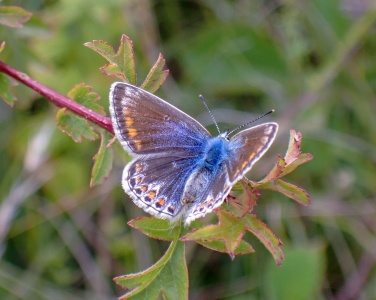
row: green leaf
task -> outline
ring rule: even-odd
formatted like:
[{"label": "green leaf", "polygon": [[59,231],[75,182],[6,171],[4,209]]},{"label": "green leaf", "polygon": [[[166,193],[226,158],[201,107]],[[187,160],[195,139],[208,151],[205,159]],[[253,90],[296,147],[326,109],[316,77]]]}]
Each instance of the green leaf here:
[{"label": "green leaf", "polygon": [[170,70],[162,70],[165,65],[165,60],[162,55],[160,53],[157,61],[149,72],[145,80],[141,86],[141,88],[142,88],[152,93],[159,89],[159,88],[164,82],[168,75],[169,71]]},{"label": "green leaf", "polygon": [[273,256],[277,264],[277,265],[281,265],[282,261],[284,257],[283,253],[280,247],[282,243],[275,235],[266,224],[265,224],[254,215],[249,214],[244,218],[245,220],[247,230],[253,234],[260,240]]},{"label": "green leaf", "polygon": [[301,148],[302,136],[300,132],[296,132],[295,130],[290,130],[290,137],[288,149],[284,158],[286,165],[285,169],[283,171],[283,176],[287,175],[288,174],[294,170],[300,165],[313,159],[313,156],[310,154],[302,154],[301,152]]},{"label": "green leaf", "polygon": [[188,276],[185,256],[184,243],[176,240],[171,243],[165,255],[155,264],[146,270],[138,273],[118,277],[114,278],[116,283],[131,290],[118,299],[146,299],[155,300],[161,293],[166,300],[184,300],[188,299]]},{"label": "green leaf", "polygon": [[76,142],[81,142],[83,138],[90,140],[94,140],[98,138],[98,136],[95,132],[93,127],[90,126],[88,121],[83,118],[76,115],[65,109],[67,108],[63,108],[58,111],[56,118],[57,124],[61,131],[62,131],[68,135]]},{"label": "green leaf", "polygon": [[256,184],[259,186],[259,184],[263,184],[263,183],[271,181],[277,179],[281,177],[283,173],[283,171],[286,165],[285,160],[279,155],[278,154],[277,161],[277,162],[270,172],[266,175],[266,177]]},{"label": "green leaf", "polygon": [[313,158],[314,157],[310,154],[308,153],[305,153],[301,154],[292,162],[284,168],[283,172],[283,176],[284,176],[290,173],[296,169],[299,166],[303,164],[312,160]]},{"label": "green leaf", "polygon": [[181,226],[181,222],[177,223],[174,227],[169,220],[163,219],[158,219],[154,217],[141,217],[136,219],[131,220],[128,224],[132,227],[139,230],[149,237],[157,239],[169,241],[176,240],[179,236],[182,230]]},{"label": "green leaf", "polygon": [[[226,245],[225,245],[224,241],[219,240],[217,241],[208,241],[198,240],[195,242],[207,248],[218,252],[227,253]],[[255,252],[251,245],[243,240],[241,240],[238,247],[235,250],[235,255],[242,255],[251,253]]]},{"label": "green leaf", "polygon": [[231,192],[231,195],[228,196],[228,203],[232,212],[239,217],[243,217],[248,213],[253,211],[254,207],[256,206],[257,200],[260,195],[257,189],[253,187],[250,183],[242,179],[240,182],[243,188],[238,191],[236,190]]},{"label": "green leaf", "polygon": [[285,157],[278,156],[278,159],[276,164],[266,177],[257,184],[263,184],[277,179],[287,175],[293,171],[299,166],[313,159],[313,156],[308,153],[301,154],[301,149],[302,135],[294,130],[290,130],[290,136],[289,145]]},{"label": "green leaf", "polygon": [[297,132],[294,130],[290,130],[290,135],[289,144],[285,157],[285,161],[287,165],[288,165],[294,161],[301,153],[301,145],[302,137],[301,133]]},{"label": "green leaf", "polygon": [[[236,249],[240,246],[242,238],[247,230],[249,231],[259,239],[272,254],[277,264],[280,265],[283,259],[283,253],[280,247],[282,243],[268,227],[264,223],[257,219],[254,215],[248,214],[244,217],[240,218],[223,209],[219,209],[217,212],[219,220],[218,224],[214,225],[210,225],[192,231],[181,238],[182,241],[194,241],[214,250],[216,246],[219,251],[228,253],[232,259],[237,253]],[[224,250],[219,243],[215,244],[206,243],[214,241],[220,241],[225,245]],[[238,250],[240,252],[244,250],[246,245],[242,244],[242,248]],[[253,252],[253,248],[248,248],[249,252]]]},{"label": "green leaf", "polygon": [[[98,136],[95,132],[94,128],[90,126],[87,120],[71,112],[66,110],[66,108],[63,108],[58,111],[56,119],[58,126],[61,130],[67,134],[76,142],[81,142],[83,138],[90,140],[94,140],[98,138]],[[99,113],[104,114],[104,109],[97,102],[100,98],[98,94],[92,91],[92,87],[86,85],[82,83],[74,86],[68,93],[68,97],[73,100],[80,104],[85,106],[90,109]]]},{"label": "green leaf", "polygon": [[309,196],[309,195],[305,190],[294,185],[290,183],[284,181],[280,179],[275,180],[271,181],[258,185],[259,188],[272,190],[277,191],[296,201],[300,204],[305,206],[311,203]]},{"label": "green leaf", "polygon": [[15,6],[3,6],[1,7],[0,8],[0,24],[10,27],[17,28],[22,28],[24,23],[28,21],[32,15],[32,13],[25,10],[19,7]]},{"label": "green leaf", "polygon": [[2,73],[0,73],[0,98],[2,98],[6,103],[12,107],[13,107],[14,103],[16,99],[11,90],[11,81],[9,77]]},{"label": "green leaf", "polygon": [[103,41],[95,40],[92,42],[85,43],[84,45],[92,49],[98,53],[106,59],[110,63],[100,68],[100,71],[106,75],[118,77],[120,80],[136,85],[136,72],[135,65],[133,44],[131,40],[126,35],[122,35],[119,47],[116,53],[111,45]]},{"label": "green leaf", "polygon": [[220,240],[224,242],[226,251],[230,256],[233,259],[235,255],[235,250],[238,246],[245,232],[244,219],[235,216],[229,212],[223,209],[221,209],[217,212],[219,220],[217,225],[209,225],[192,231],[180,239],[183,241],[195,241],[199,240],[206,241],[216,241]]},{"label": "green leaf", "polygon": [[84,84],[85,83],[83,83],[75,85],[68,93],[67,96],[71,99],[80,104],[88,108],[101,114],[105,115],[105,112],[104,107],[97,103],[100,98],[99,94],[95,92],[92,91],[92,87]]},{"label": "green leaf", "polygon": [[100,131],[101,137],[101,142],[99,150],[94,157],[94,165],[92,171],[90,183],[90,188],[100,183],[107,178],[112,168],[113,156],[113,149],[106,147],[110,139],[109,134],[105,131]]}]

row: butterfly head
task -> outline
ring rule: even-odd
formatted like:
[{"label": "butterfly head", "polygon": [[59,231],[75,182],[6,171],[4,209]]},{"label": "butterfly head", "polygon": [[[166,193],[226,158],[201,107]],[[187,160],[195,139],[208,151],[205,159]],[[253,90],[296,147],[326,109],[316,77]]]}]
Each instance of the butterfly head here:
[{"label": "butterfly head", "polygon": [[224,140],[229,141],[229,133],[230,131],[231,130],[227,129],[226,130],[220,133],[219,136],[221,138],[226,139]]}]

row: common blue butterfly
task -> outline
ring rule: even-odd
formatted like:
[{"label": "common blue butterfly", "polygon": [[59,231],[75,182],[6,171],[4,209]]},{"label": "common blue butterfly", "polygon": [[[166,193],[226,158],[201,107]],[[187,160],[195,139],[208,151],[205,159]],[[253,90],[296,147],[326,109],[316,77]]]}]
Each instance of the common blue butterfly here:
[{"label": "common blue butterfly", "polygon": [[193,220],[204,216],[221,205],[235,183],[241,179],[268,149],[274,140],[278,129],[278,123],[266,123],[241,131],[229,139],[228,132],[224,132],[214,137],[198,122],[183,112],[156,96],[138,87],[122,82],[117,82],[112,84],[110,92],[110,111],[113,127],[117,138],[125,150],[135,157],[123,170],[122,185],[125,191],[132,199],[134,203],[149,213],[159,218],[174,220],[182,217],[187,225]]}]

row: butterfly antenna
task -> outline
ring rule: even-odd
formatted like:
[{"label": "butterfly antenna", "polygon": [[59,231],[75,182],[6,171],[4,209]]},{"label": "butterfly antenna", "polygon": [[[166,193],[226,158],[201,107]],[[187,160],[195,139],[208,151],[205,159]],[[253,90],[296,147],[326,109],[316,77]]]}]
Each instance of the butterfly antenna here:
[{"label": "butterfly antenna", "polygon": [[267,115],[271,114],[272,113],[276,111],[273,109],[269,111],[261,116],[260,116],[253,120],[249,122],[239,126],[227,133],[227,137],[232,133],[239,130],[240,129],[245,127],[254,122],[255,122],[264,117]]},{"label": "butterfly antenna", "polygon": [[199,95],[199,97],[204,105],[206,109],[211,117],[217,129],[219,134],[221,134],[221,133],[219,129],[218,125],[213,115],[209,109],[206,102],[204,97],[201,95]]}]

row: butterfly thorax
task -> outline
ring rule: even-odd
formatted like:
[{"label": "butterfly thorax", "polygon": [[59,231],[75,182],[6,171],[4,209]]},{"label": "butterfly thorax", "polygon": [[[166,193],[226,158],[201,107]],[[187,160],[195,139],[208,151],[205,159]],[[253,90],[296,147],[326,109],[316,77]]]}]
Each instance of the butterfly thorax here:
[{"label": "butterfly thorax", "polygon": [[229,148],[227,140],[221,136],[217,136],[219,137],[214,137],[208,140],[200,159],[197,163],[195,170],[188,179],[183,195],[182,200],[182,204],[193,203],[199,200],[205,194],[208,189],[210,189],[210,185],[213,181],[213,179],[223,167],[223,162],[228,158],[230,149]]},{"label": "butterfly thorax", "polygon": [[223,160],[227,158],[228,156],[229,149],[228,148],[228,141],[223,138],[224,137],[219,136],[217,137],[211,138],[208,142],[208,143],[204,152],[204,166],[210,170],[215,170]]}]

